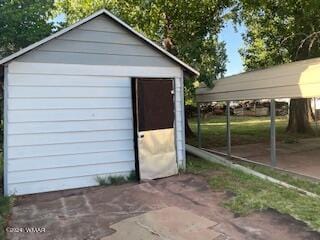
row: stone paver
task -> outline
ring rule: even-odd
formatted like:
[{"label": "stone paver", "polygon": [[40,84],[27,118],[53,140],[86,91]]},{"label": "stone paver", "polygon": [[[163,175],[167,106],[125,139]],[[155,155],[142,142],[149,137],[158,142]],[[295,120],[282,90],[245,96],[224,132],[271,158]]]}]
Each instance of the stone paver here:
[{"label": "stone paver", "polygon": [[[107,238],[117,233],[117,226],[127,219],[144,216],[158,210],[172,208],[187,212],[203,218],[210,222],[215,223],[210,229],[214,240],[250,240],[257,239],[276,240],[297,239],[320,240],[320,235],[311,231],[304,225],[288,216],[284,216],[274,212],[256,213],[246,217],[236,217],[226,209],[221,206],[221,202],[227,197],[225,193],[213,192],[208,185],[205,179],[199,176],[189,175],[181,175],[173,177],[140,184],[127,184],[119,186],[101,187],[65,191],[19,197],[13,211],[9,225],[16,228],[36,227],[45,228],[45,232],[39,233],[31,233],[21,232],[8,234],[8,239],[17,240],[85,240]],[[186,231],[186,225],[178,231]],[[186,218],[175,213],[176,217]],[[166,224],[159,223],[161,228]],[[156,225],[146,225],[154,227]]]},{"label": "stone paver", "polygon": [[116,233],[101,240],[121,240],[125,239],[136,240],[145,239],[168,240],[193,240],[195,239],[200,240],[217,239],[221,234],[212,229],[217,223],[203,217],[201,217],[188,211],[175,207],[168,207],[153,211],[134,217],[126,219],[111,226],[111,228],[116,230]]}]

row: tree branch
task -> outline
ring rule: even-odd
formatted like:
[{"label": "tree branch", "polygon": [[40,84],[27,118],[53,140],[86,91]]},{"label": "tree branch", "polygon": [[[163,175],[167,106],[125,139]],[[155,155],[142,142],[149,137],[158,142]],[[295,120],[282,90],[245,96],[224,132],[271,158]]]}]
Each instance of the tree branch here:
[{"label": "tree branch", "polygon": [[320,31],[316,31],[318,32],[314,32],[310,34],[300,42],[300,44],[296,52],[296,59],[300,51],[307,41],[310,40],[308,47],[308,54],[310,54],[310,53],[315,41],[318,39],[320,39]]}]

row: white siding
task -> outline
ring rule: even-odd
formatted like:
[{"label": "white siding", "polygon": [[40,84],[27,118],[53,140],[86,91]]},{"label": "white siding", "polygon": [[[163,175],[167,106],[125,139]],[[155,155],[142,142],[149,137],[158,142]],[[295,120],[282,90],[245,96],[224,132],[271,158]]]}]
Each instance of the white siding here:
[{"label": "white siding", "polygon": [[6,129],[7,127],[7,170],[8,194],[24,194],[97,185],[95,177],[99,175],[117,174],[125,175],[134,169],[134,157],[132,111],[130,78],[135,77],[160,77],[175,78],[176,114],[176,128],[177,152],[179,164],[184,166],[184,130],[182,126],[183,116],[182,112],[183,106],[182,96],[183,88],[183,82],[180,68],[132,67],[86,65],[13,62],[9,64],[7,100],[8,107]]},{"label": "white siding", "polygon": [[[84,177],[89,177],[93,178],[81,187],[96,184],[94,179],[96,175],[112,174],[127,174],[134,169],[134,161],[133,138],[130,77],[96,76],[72,76],[52,73],[48,74],[39,74],[38,67],[28,68],[34,74],[18,72],[9,64],[8,85],[8,134],[7,138],[8,174],[7,180],[10,193],[20,194],[44,191],[41,183],[46,182],[52,190],[64,189],[63,185],[56,185],[52,182],[64,179],[66,186],[77,187],[75,179],[83,181]],[[32,187],[28,187],[32,183]]]},{"label": "white siding", "polygon": [[24,62],[55,63],[77,64],[96,65],[146,66],[169,67],[176,67],[179,65],[173,61],[140,38],[134,35],[125,28],[121,26],[108,16],[101,15],[58,37],[52,40],[17,59],[17,61]]}]

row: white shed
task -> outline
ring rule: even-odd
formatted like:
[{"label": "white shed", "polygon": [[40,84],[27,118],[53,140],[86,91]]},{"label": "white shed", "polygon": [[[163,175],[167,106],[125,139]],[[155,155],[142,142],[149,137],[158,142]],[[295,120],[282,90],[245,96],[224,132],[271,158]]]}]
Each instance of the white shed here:
[{"label": "white shed", "polygon": [[4,83],[4,190],[6,195],[14,194],[19,195],[91,186],[97,185],[96,176],[126,175],[135,170],[140,179],[153,179],[169,176],[177,173],[179,167],[185,166],[184,110],[183,83],[184,74],[198,75],[198,72],[137,32],[106,10],[102,10],[83,20],[36,43],[0,61]]}]

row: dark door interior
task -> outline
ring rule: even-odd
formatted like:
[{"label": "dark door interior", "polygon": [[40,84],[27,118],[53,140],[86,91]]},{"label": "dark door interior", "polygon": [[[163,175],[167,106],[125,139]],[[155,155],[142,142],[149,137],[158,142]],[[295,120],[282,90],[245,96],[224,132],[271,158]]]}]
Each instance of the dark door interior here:
[{"label": "dark door interior", "polygon": [[174,123],[174,105],[172,92],[173,90],[173,84],[172,80],[162,79],[138,79],[137,85],[138,107],[138,131],[144,131],[151,130],[172,128]]}]

